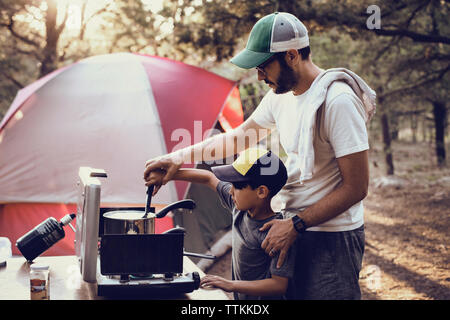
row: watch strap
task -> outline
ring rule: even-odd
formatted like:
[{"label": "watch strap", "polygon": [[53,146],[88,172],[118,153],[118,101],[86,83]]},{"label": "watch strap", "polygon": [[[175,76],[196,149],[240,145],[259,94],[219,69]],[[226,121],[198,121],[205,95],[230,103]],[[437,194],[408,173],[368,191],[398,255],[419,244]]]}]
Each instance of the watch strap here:
[{"label": "watch strap", "polygon": [[296,215],[292,217],[292,219],[293,225],[295,229],[298,233],[303,233],[306,229],[306,224],[303,219],[302,219]]}]

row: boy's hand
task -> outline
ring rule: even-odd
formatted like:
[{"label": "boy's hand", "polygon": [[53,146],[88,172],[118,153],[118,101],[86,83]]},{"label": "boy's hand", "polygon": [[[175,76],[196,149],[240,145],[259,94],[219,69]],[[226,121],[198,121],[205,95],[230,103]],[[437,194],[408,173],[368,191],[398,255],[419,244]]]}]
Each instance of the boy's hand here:
[{"label": "boy's hand", "polygon": [[233,290],[233,282],[230,280],[225,279],[219,276],[211,275],[207,275],[201,279],[200,285],[202,288],[209,287],[214,287],[219,288],[227,292],[232,292]]}]

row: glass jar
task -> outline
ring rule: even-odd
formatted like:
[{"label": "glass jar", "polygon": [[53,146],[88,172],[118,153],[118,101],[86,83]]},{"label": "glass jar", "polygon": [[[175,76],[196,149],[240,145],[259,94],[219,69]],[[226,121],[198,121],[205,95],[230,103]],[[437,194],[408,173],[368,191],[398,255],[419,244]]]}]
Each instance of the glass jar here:
[{"label": "glass jar", "polygon": [[50,300],[49,269],[48,265],[37,264],[33,264],[30,268],[30,296],[31,300]]},{"label": "glass jar", "polygon": [[10,240],[6,237],[0,237],[0,267],[6,267],[7,261],[7,259],[11,257],[12,253]]}]

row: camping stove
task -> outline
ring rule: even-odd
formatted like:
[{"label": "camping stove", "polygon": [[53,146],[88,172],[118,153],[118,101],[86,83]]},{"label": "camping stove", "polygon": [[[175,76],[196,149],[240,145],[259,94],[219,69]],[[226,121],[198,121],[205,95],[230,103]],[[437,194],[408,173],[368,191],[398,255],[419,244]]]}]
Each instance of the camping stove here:
[{"label": "camping stove", "polygon": [[[197,272],[183,274],[183,252],[184,232],[178,232],[163,234],[103,234],[103,214],[111,210],[130,209],[128,208],[100,208],[101,184],[99,178],[106,178],[107,176],[104,170],[85,167],[79,168],[78,196],[75,249],[79,262],[81,275],[84,281],[97,283],[97,295],[102,296],[139,294],[147,294],[168,295],[176,293],[188,293],[199,288],[200,278]],[[146,209],[142,208],[143,215]]]}]

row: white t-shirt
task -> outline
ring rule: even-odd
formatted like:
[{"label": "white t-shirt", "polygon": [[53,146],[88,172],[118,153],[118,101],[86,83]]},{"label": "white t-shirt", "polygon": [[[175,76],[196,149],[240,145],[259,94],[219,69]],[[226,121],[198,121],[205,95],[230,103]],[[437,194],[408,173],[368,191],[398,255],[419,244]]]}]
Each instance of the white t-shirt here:
[{"label": "white t-shirt", "polygon": [[[285,164],[288,172],[288,181],[279,194],[282,205],[282,212],[288,217],[301,211],[313,204],[338,187],[342,180],[336,158],[369,149],[368,138],[364,117],[360,110],[364,110],[361,101],[347,83],[335,81],[328,89],[326,101],[317,111],[316,122],[316,128],[313,144],[315,157],[313,177],[302,184],[299,183],[300,170],[296,165],[295,152],[299,146],[294,145],[293,136],[297,130],[294,120],[299,118],[298,113],[301,108],[308,107],[303,104],[307,93],[297,96],[290,92],[283,94],[276,94],[271,90],[267,93],[251,116],[256,123],[265,128],[278,130],[281,144],[288,156]],[[364,224],[363,209],[363,204],[361,200],[346,211],[334,218],[314,227],[308,228],[308,231],[344,231],[356,229]],[[361,105],[360,109],[355,105]]]}]

